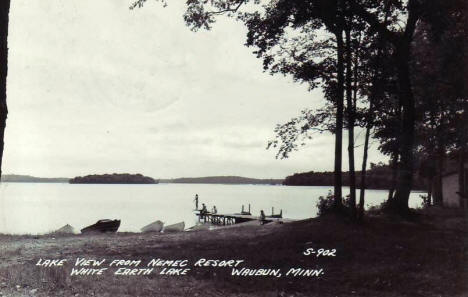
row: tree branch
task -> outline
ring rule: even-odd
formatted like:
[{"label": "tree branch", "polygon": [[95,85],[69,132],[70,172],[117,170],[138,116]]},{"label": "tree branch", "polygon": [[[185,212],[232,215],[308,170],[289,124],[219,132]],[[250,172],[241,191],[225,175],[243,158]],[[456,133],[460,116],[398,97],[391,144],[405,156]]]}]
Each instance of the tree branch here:
[{"label": "tree branch", "polygon": [[231,8],[230,6],[227,8],[223,10],[215,11],[211,11],[207,12],[207,15],[217,15],[222,14],[228,12],[237,12],[240,8],[246,1],[247,0],[241,0],[235,8]]},{"label": "tree branch", "polygon": [[385,24],[381,23],[376,16],[369,12],[363,7],[354,0],[348,0],[351,7],[355,10],[357,15],[365,21],[375,30],[384,36],[394,45],[397,46],[400,42],[401,38],[398,34],[388,29]]},{"label": "tree branch", "polygon": [[409,10],[408,18],[406,26],[404,33],[405,38],[409,40],[411,40],[413,36],[416,26],[416,24],[419,19],[419,8],[417,2],[418,1],[410,0],[408,3],[408,12]]}]

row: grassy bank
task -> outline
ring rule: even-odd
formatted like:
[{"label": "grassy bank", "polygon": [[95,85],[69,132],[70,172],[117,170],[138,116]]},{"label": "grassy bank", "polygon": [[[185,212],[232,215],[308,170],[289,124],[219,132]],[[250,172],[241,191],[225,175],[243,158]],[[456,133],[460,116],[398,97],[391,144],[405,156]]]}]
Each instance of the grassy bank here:
[{"label": "grassy bank", "polygon": [[[468,296],[464,282],[467,278],[467,222],[463,211],[432,208],[421,212],[413,222],[402,221],[380,216],[368,217],[364,225],[356,225],[335,217],[326,217],[286,224],[250,225],[211,231],[197,231],[174,234],[144,234],[122,233],[84,236],[80,235],[0,236],[0,290],[4,296],[425,296]],[[103,275],[71,276],[70,272],[78,258],[106,259],[106,264],[115,259],[142,260],[140,267],[144,267],[151,259],[188,260],[190,271],[185,275],[174,276],[160,275],[162,267],[156,267],[151,274],[144,276],[114,275],[116,268],[110,267]],[[226,260],[234,259],[244,260],[237,268],[248,268],[281,269],[282,276],[232,276],[232,267],[193,267],[200,258]],[[323,274],[318,277],[286,276],[290,268],[323,269]],[[41,259],[68,259],[63,267],[40,267],[35,264]],[[331,250],[336,249],[335,256],[303,255],[308,248]]]}]

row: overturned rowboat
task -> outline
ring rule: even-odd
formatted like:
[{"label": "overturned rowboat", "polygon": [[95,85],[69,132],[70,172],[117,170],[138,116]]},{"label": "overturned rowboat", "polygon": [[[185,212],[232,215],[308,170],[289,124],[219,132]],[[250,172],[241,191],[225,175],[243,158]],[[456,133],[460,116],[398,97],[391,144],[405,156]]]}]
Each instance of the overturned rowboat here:
[{"label": "overturned rowboat", "polygon": [[145,226],[141,228],[141,231],[144,232],[161,232],[163,228],[164,224],[162,221],[158,220]]},{"label": "overturned rowboat", "polygon": [[185,225],[185,223],[184,222],[180,222],[175,224],[169,225],[164,227],[163,230],[164,233],[179,232],[184,231]]},{"label": "overturned rowboat", "polygon": [[85,228],[81,229],[81,233],[95,233],[102,232],[100,233],[111,232],[116,232],[118,229],[120,225],[121,221],[117,220],[104,219],[96,222],[96,223]]},{"label": "overturned rowboat", "polygon": [[67,224],[66,225],[53,232],[53,233],[60,234],[73,234],[75,232],[73,227],[71,225]]}]

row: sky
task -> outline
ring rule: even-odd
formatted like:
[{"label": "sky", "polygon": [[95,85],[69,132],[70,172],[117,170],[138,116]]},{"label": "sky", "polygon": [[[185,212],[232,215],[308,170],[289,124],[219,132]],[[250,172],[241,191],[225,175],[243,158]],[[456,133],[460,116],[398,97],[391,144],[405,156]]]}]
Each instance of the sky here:
[{"label": "sky", "polygon": [[[86,0],[74,1],[52,0],[16,0],[11,3],[9,38],[9,70],[7,82],[7,96],[9,111],[6,133],[3,171],[7,174],[25,174],[44,177],[69,177],[98,173],[139,173],[157,178],[193,177],[221,175],[236,175],[260,178],[283,178],[296,172],[333,170],[334,135],[319,134],[287,159],[276,160],[274,150],[265,150],[269,140],[274,138],[273,127],[299,114],[302,109],[320,107],[325,101],[320,90],[308,91],[307,86],[295,83],[288,77],[270,75],[262,71],[262,62],[244,45],[246,31],[242,24],[222,17],[210,31],[191,32],[183,22],[184,3],[171,3],[165,8],[155,1],[148,1],[143,8],[129,11],[130,0]],[[369,161],[376,162],[384,160],[372,144]],[[356,161],[359,168],[362,154],[358,149]],[[363,142],[363,133],[358,133],[357,146]],[[344,142],[344,170],[348,169]]]}]

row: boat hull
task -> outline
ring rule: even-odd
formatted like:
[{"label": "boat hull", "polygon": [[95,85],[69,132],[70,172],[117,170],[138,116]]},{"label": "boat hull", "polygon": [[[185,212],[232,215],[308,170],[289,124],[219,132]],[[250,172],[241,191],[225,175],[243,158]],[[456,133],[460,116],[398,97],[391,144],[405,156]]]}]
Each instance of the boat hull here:
[{"label": "boat hull", "polygon": [[73,227],[68,224],[55,231],[52,233],[61,234],[73,234],[75,232]]},{"label": "boat hull", "polygon": [[141,228],[141,231],[144,232],[161,232],[163,228],[164,224],[164,223],[158,220]]},{"label": "boat hull", "polygon": [[163,230],[164,233],[177,232],[179,232],[184,231],[185,225],[185,223],[183,222],[179,222],[181,223],[178,223],[167,226],[164,227]]},{"label": "boat hull", "polygon": [[113,233],[117,231],[120,225],[121,221],[119,220],[99,220],[98,222],[85,228],[81,229],[81,233],[104,233],[111,232]]}]

